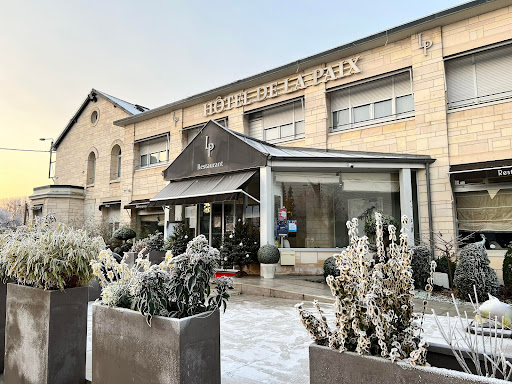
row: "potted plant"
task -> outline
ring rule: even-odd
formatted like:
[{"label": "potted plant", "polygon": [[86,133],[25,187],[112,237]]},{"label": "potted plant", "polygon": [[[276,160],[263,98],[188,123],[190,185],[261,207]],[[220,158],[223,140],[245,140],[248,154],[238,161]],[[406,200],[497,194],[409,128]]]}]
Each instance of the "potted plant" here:
[{"label": "potted plant", "polygon": [[[402,227],[398,244],[395,227],[389,226],[390,244],[388,253],[384,249],[382,216],[377,213],[375,218],[377,255],[373,257],[369,252],[367,237],[358,237],[358,223],[356,218],[347,223],[350,241],[349,246],[340,254],[334,255],[340,273],[339,277],[327,276],[327,282],[336,300],[335,329],[331,328],[318,302],[313,302],[319,317],[305,309],[302,303],[296,306],[302,322],[315,342],[309,347],[310,361],[310,383],[404,383],[461,384],[469,382],[503,382],[492,376],[492,380],[467,373],[426,366],[428,343],[422,338],[421,319],[418,327],[413,310],[414,287],[410,253],[405,232],[407,217],[402,217]],[[431,293],[435,262],[432,262],[426,290]],[[495,363],[503,357],[498,351]],[[504,363],[505,370],[511,371],[508,363]],[[492,374],[487,369],[484,374]]]},{"label": "potted plant", "polygon": [[177,223],[174,227],[173,232],[165,239],[164,244],[164,248],[166,251],[170,251],[172,255],[180,255],[186,252],[187,245],[190,240],[189,237],[190,228],[184,223]]},{"label": "potted plant", "polygon": [[261,246],[257,253],[259,262],[261,263],[260,266],[261,277],[265,278],[269,278],[273,279],[275,275],[276,266],[280,258],[280,254],[278,249],[276,246],[269,244]]},{"label": "potted plant", "polygon": [[146,238],[144,240],[146,244],[147,251],[149,252],[149,259],[151,263],[157,264],[163,261],[165,256],[164,241],[163,233],[157,231],[153,234],[151,234]]},{"label": "potted plant", "polygon": [[[103,287],[102,302],[93,305],[92,358],[92,383],[107,384],[142,382],[153,383],[220,383],[220,323],[219,308],[226,305],[229,295],[226,290],[231,284],[230,279],[222,278],[215,280],[216,295],[210,295],[210,280],[219,261],[219,252],[208,245],[206,238],[202,235],[189,242],[185,253],[174,258],[169,251],[164,261],[158,265],[151,263],[148,257],[139,256],[134,267],[129,268],[125,261],[116,262],[108,251],[101,252],[97,262],[92,262],[94,272],[100,280]],[[109,271],[105,277],[101,271],[107,267]]]},{"label": "potted plant", "polygon": [[88,285],[93,276],[90,264],[99,251],[106,247],[102,237],[90,238],[84,229],[73,229],[55,222],[54,216],[48,216],[6,234],[0,251],[6,263],[7,278],[16,280],[18,284],[9,283],[7,287],[5,341],[5,361],[4,384],[56,384],[83,383],[85,378],[88,294]]}]

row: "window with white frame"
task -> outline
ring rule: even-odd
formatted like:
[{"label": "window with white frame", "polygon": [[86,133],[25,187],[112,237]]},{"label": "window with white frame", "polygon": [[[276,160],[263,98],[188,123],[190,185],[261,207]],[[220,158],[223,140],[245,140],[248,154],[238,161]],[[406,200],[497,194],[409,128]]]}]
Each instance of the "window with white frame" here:
[{"label": "window with white frame", "polygon": [[414,113],[414,101],[412,87],[411,75],[410,71],[405,71],[397,74],[347,87],[341,89],[330,93],[331,117],[333,130],[343,130],[365,125],[388,121],[410,116]]},{"label": "window with white frame", "polygon": [[270,108],[259,112],[249,114],[249,136],[262,140],[270,142],[280,142],[304,137],[305,132],[304,117],[304,108],[302,99],[279,106]]},{"label": "window with white frame", "polygon": [[168,162],[169,158],[169,137],[170,136],[166,135],[161,137],[156,138],[142,141],[139,142],[139,167],[141,168],[153,166],[162,163]]},{"label": "window with white frame", "polygon": [[512,45],[507,45],[482,51],[451,59],[445,61],[446,81],[448,105],[448,109],[452,109],[505,99],[512,97]]}]

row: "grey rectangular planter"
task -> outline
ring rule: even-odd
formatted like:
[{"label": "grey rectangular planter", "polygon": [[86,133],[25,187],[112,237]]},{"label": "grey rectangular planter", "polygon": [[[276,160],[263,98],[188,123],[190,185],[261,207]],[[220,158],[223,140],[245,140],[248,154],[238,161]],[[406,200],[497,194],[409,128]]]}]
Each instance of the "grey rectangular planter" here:
[{"label": "grey rectangular planter", "polygon": [[6,307],[6,298],[7,288],[6,284],[0,282],[0,373],[4,372],[4,365],[5,343],[5,329]]},{"label": "grey rectangular planter", "polygon": [[166,251],[150,251],[149,254],[149,259],[152,264],[160,264],[165,258]]},{"label": "grey rectangular planter", "polygon": [[8,283],[7,289],[5,361],[4,384],[64,384],[85,383],[86,346],[87,332],[88,287],[72,288],[65,291],[51,291]]},{"label": "grey rectangular planter", "polygon": [[372,356],[363,356],[350,352],[341,353],[313,343],[309,347],[310,384],[340,383],[361,384],[456,384],[483,383],[510,383],[502,380],[491,379],[441,368],[429,367],[415,367],[405,362],[393,363],[389,360]]},{"label": "grey rectangular planter", "polygon": [[157,316],[152,318],[151,327],[147,325],[144,317],[138,312],[127,309],[108,307],[98,303],[93,305],[92,360],[92,383],[97,384],[112,384],[143,383],[160,384],[183,383],[220,384],[221,380],[220,361],[220,316],[218,310],[181,319],[174,319]]}]

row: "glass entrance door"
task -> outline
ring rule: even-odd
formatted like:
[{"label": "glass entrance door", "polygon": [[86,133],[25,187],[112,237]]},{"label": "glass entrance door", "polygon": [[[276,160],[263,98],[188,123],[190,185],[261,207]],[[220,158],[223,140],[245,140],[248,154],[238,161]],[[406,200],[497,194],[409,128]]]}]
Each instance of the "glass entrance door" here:
[{"label": "glass entrance door", "polygon": [[209,241],[212,246],[217,248],[221,245],[223,233],[227,230],[233,230],[234,220],[234,206],[233,202],[219,202],[215,203],[204,203],[198,205],[199,229],[199,233],[205,236]]}]

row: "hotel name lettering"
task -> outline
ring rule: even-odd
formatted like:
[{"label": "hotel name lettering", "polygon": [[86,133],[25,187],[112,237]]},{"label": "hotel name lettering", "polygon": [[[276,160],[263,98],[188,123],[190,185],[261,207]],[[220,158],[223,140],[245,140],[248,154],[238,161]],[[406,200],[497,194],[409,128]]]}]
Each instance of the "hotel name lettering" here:
[{"label": "hotel name lettering", "polygon": [[330,65],[324,68],[318,68],[309,73],[301,74],[249,90],[244,91],[224,97],[219,96],[214,100],[204,104],[204,116],[209,116],[229,110],[283,95],[291,93],[326,82],[327,82],[362,72],[357,65],[360,55],[340,62],[334,65]]}]

